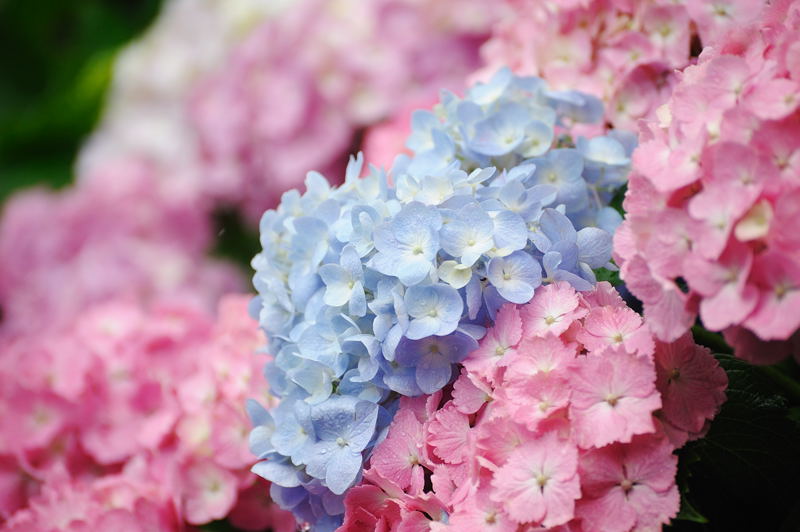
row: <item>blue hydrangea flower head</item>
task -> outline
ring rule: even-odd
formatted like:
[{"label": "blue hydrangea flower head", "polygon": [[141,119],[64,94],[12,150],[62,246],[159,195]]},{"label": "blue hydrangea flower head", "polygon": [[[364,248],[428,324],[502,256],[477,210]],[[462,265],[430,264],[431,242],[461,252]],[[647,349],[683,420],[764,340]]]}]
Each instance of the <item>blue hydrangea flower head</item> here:
[{"label": "blue hydrangea flower head", "polygon": [[249,443],[259,461],[252,470],[271,481],[273,499],[315,530],[333,530],[341,523],[344,493],[358,481],[374,446],[384,438],[400,396],[428,395],[446,386],[458,373],[455,366],[471,352],[504,303],[526,304],[540,285],[563,280],[582,291],[595,284],[594,268],[611,267],[611,233],[621,219],[607,204],[618,187],[625,183],[635,138],[617,131],[589,139],[569,137],[571,125],[600,120],[603,108],[597,98],[574,91],[553,91],[539,78],[518,76],[503,68],[489,82],[476,84],[463,97],[445,91],[433,110],[413,113],[407,145],[415,154],[398,157],[389,171],[366,165],[361,154],[350,159],[342,186],[332,188],[319,173],[309,172],[305,192],[287,191],[278,208],[264,213],[260,225],[262,251],[252,260],[257,295],[250,308],[267,334],[273,359],[265,367],[271,393],[281,401],[270,412],[253,402],[247,405],[254,426]]}]

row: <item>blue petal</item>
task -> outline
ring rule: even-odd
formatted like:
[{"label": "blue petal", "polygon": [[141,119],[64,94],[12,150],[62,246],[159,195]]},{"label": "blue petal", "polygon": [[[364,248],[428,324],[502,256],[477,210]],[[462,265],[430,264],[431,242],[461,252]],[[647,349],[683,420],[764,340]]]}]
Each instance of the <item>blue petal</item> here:
[{"label": "blue petal", "polygon": [[255,464],[251,469],[253,473],[277,485],[288,488],[292,488],[300,486],[300,480],[297,469],[290,463],[283,462],[273,459],[261,461]]},{"label": "blue petal", "polygon": [[541,230],[552,243],[561,241],[574,242],[577,236],[577,232],[569,219],[563,214],[554,209],[549,208],[544,210],[540,218],[539,222]]},{"label": "blue petal", "polygon": [[418,339],[437,334],[441,324],[441,320],[433,317],[427,316],[411,320],[405,335],[408,339]]},{"label": "blue petal", "polygon": [[273,419],[270,413],[256,400],[248,398],[246,401],[246,410],[249,418],[254,426],[265,425],[274,425]]},{"label": "blue petal", "polygon": [[449,381],[452,375],[452,363],[441,354],[436,354],[427,354],[421,357],[415,371],[416,382],[421,390],[427,394],[431,394],[437,391],[446,385]]},{"label": "blue petal", "polygon": [[330,399],[318,405],[312,406],[311,419],[317,437],[321,440],[328,441],[334,441],[345,434],[349,427],[353,422],[357,400],[351,397],[337,396]]},{"label": "blue petal", "polygon": [[336,307],[343,305],[350,300],[352,289],[350,285],[352,281],[352,277],[349,272],[339,265],[333,264],[327,264],[319,267],[319,274],[326,287],[325,294],[323,299],[325,304]]},{"label": "blue petal", "polygon": [[378,406],[372,402],[366,401],[359,401],[356,405],[354,416],[354,420],[348,430],[347,440],[350,448],[355,451],[360,451],[365,448],[374,435],[378,412]]},{"label": "blue petal", "polygon": [[326,484],[333,493],[338,495],[342,494],[353,484],[363,465],[363,459],[360,452],[352,452],[347,447],[335,452],[334,457],[328,462],[325,478]]},{"label": "blue petal", "polygon": [[515,251],[523,249],[527,243],[528,239],[528,232],[527,227],[523,219],[518,215],[510,211],[501,211],[494,219],[494,237],[496,248],[508,251]]},{"label": "blue petal", "polygon": [[262,458],[276,450],[272,444],[271,439],[274,434],[274,429],[261,425],[252,429],[249,434],[248,441],[250,452],[257,457]]},{"label": "blue petal", "polygon": [[604,266],[611,258],[612,246],[612,238],[610,234],[601,229],[593,227],[588,227],[580,230],[577,235],[577,243],[579,250],[579,261],[586,263],[590,268],[599,268]]}]

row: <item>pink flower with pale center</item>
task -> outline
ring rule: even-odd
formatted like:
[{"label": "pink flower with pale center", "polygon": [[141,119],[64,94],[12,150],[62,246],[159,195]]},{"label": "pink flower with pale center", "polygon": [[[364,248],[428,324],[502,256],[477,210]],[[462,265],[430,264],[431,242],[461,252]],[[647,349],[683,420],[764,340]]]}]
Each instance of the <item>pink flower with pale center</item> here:
[{"label": "pink flower with pale center", "polygon": [[626,532],[630,530],[640,530],[657,529],[678,513],[680,497],[675,482],[677,459],[672,453],[672,448],[667,441],[651,436],[636,437],[630,444],[617,443],[598,449],[593,449],[581,455],[579,467],[582,482],[583,496],[576,506],[576,513],[583,521],[584,527],[597,532]]},{"label": "pink flower with pale center", "polygon": [[471,373],[493,382],[496,377],[499,368],[507,365],[513,358],[516,352],[516,348],[523,334],[522,320],[520,316],[520,310],[514,305],[506,304],[498,311],[494,327],[489,330],[484,338],[480,341],[479,348],[469,354],[463,362],[464,367]]},{"label": "pink flower with pale center", "polygon": [[423,437],[423,427],[411,410],[401,410],[395,417],[388,435],[382,444],[376,449],[371,458],[371,465],[380,475],[396,484],[401,490],[409,489],[413,492],[421,491],[424,483],[423,470],[420,462],[426,462],[420,443]]},{"label": "pink flower with pale center", "polygon": [[432,448],[435,455],[445,462],[451,464],[457,464],[469,459],[474,451],[474,441],[470,431],[469,418],[454,407],[449,405],[438,411],[429,422],[426,427],[427,439]]},{"label": "pink flower with pale center", "polygon": [[590,353],[610,347],[623,349],[628,352],[646,356],[653,352],[653,341],[649,331],[643,325],[641,317],[632,310],[626,307],[617,308],[605,306],[593,309],[585,318],[583,327],[576,337]]},{"label": "pink flower with pale center", "polygon": [[629,442],[634,435],[654,432],[652,413],[661,406],[661,399],[655,387],[655,370],[652,361],[611,347],[598,355],[588,355],[582,358],[569,378],[572,391],[570,414],[578,445],[582,448],[601,447],[615,441]]},{"label": "pink flower with pale center", "polygon": [[511,518],[518,522],[530,522],[539,523],[545,527],[556,526],[568,522],[574,514],[575,500],[581,496],[580,478],[577,474],[578,456],[577,448],[571,442],[562,440],[552,431],[512,451],[507,461],[495,474],[492,484],[495,489],[492,499],[501,503]]},{"label": "pink flower with pale center", "polygon": [[523,307],[521,311],[523,317],[525,337],[536,336],[542,336],[546,331],[555,335],[559,335],[566,331],[572,322],[583,315],[585,311],[579,307],[579,296],[566,282],[557,282],[542,287],[537,290],[536,295],[529,304]]}]

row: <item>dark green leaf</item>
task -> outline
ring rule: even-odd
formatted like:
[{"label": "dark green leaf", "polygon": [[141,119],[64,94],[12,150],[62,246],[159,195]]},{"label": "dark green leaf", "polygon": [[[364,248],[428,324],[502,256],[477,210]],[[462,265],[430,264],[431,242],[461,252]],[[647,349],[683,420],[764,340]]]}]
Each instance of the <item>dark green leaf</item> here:
[{"label": "dark green leaf", "polygon": [[[701,530],[779,530],[800,498],[797,479],[800,474],[800,430],[797,423],[790,419],[789,399],[770,377],[758,368],[730,355],[716,355],[729,377],[728,400],[712,424],[706,437],[690,443],[679,452],[681,473],[687,477],[686,489],[692,496],[693,508],[698,508],[709,521]],[[677,526],[672,529],[699,530]]]}]

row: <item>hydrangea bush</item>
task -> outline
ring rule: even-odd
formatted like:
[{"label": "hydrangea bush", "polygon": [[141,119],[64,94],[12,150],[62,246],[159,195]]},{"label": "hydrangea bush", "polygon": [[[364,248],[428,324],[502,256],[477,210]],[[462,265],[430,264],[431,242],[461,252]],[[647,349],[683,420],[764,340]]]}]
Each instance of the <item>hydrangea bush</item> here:
[{"label": "hydrangea bush", "polygon": [[796,2],[777,2],[768,9],[762,19],[740,27],[701,54],[698,65],[687,68],[668,103],[660,110],[659,117],[642,128],[642,143],[634,157],[634,171],[625,203],[627,219],[615,237],[615,252],[628,288],[644,302],[644,315],[660,338],[668,340],[678,337],[699,317],[706,328],[722,332],[739,356],[760,364],[774,363],[793,353],[798,356],[800,277],[796,220],[800,202],[800,187],[797,182],[800,141],[800,72],[796,55],[800,41],[800,5]]},{"label": "hydrangea bush", "polygon": [[384,435],[397,407],[397,397],[433,394],[452,381],[455,365],[471,354],[504,303],[528,303],[540,285],[563,281],[578,290],[590,290],[595,282],[594,268],[609,266],[611,236],[620,216],[606,205],[616,186],[625,182],[632,145],[627,134],[573,139],[568,135],[570,125],[600,119],[603,107],[596,98],[573,91],[553,91],[539,78],[514,76],[504,68],[487,84],[477,84],[462,98],[446,91],[434,112],[415,112],[409,144],[415,155],[398,157],[389,174],[373,166],[362,178],[362,158],[351,159],[342,187],[332,189],[319,173],[309,173],[306,193],[287,192],[278,210],[266,212],[261,221],[262,252],[253,259],[255,285],[259,293],[252,310],[268,334],[275,360],[266,367],[272,393],[282,398],[279,406],[269,412],[251,402],[251,415],[257,426],[251,434],[251,449],[262,459],[253,470],[273,483],[272,498],[321,530],[334,529],[341,521],[344,493],[361,478],[363,462]]},{"label": "hydrangea bush", "polygon": [[675,449],[701,434],[724,400],[727,377],[707,348],[698,347],[687,333],[671,345],[655,340],[640,316],[628,308],[610,284],[600,282],[594,291],[580,293],[563,281],[542,287],[527,305],[504,305],[479,347],[464,359],[460,377],[443,393],[403,399],[385,440],[375,447],[361,483],[346,494],[343,532],[379,530],[588,530],[600,532],[656,530],[679,512]]}]

